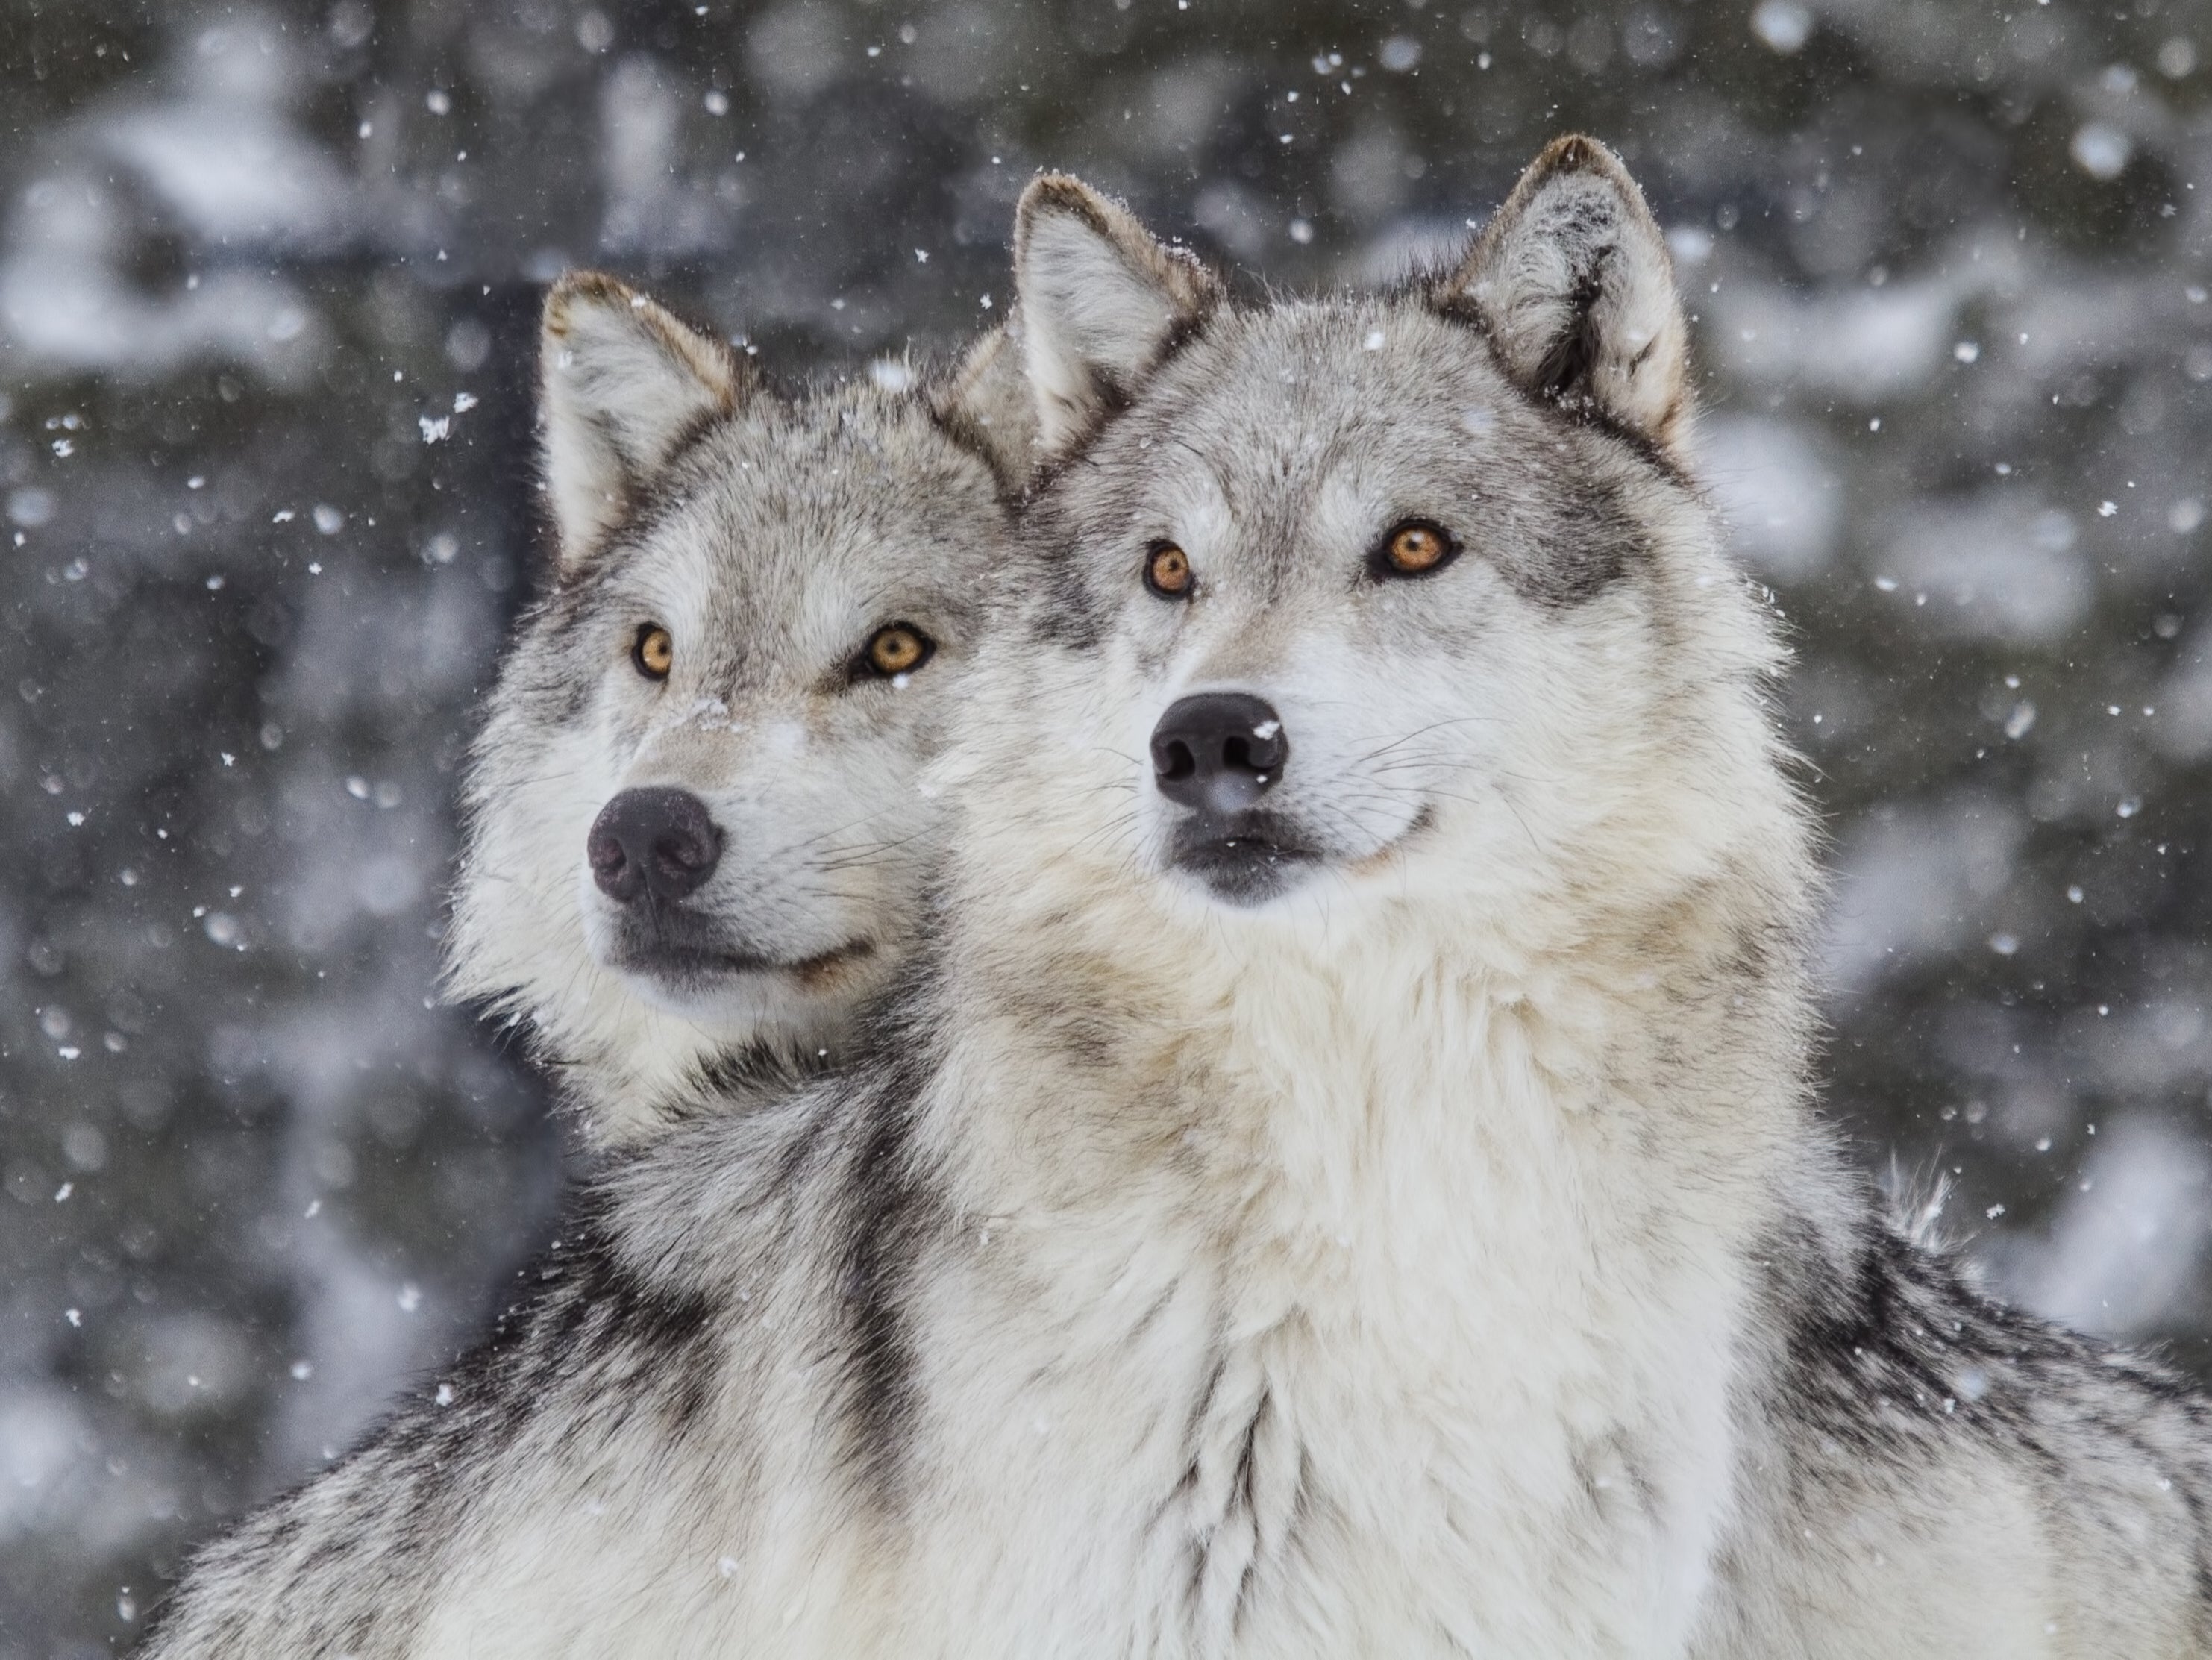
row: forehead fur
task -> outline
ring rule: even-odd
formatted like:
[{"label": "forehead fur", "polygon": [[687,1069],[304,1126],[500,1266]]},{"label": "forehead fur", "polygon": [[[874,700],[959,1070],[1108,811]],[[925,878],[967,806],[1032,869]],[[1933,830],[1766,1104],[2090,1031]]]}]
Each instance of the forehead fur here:
[{"label": "forehead fur", "polygon": [[690,623],[690,648],[714,650],[737,662],[813,661],[856,627],[896,619],[949,626],[969,615],[1003,549],[1002,508],[991,469],[945,432],[921,395],[858,384],[820,391],[793,402],[763,395],[705,426],[642,496],[635,511],[562,587],[576,599],[620,593],[671,625]]},{"label": "forehead fur", "polygon": [[1682,506],[1687,489],[1672,468],[1637,443],[1575,419],[1523,392],[1502,370],[1479,325],[1437,312],[1417,293],[1339,297],[1216,313],[1148,381],[1143,395],[1075,461],[1054,470],[1047,516],[1063,550],[1106,550],[1124,562],[1131,542],[1196,539],[1192,556],[1244,582],[1346,581],[1351,562],[1394,523],[1410,518],[1432,519],[1488,560],[1525,599],[1547,606],[1571,605],[1595,595],[1646,552],[1644,521],[1657,505]]}]

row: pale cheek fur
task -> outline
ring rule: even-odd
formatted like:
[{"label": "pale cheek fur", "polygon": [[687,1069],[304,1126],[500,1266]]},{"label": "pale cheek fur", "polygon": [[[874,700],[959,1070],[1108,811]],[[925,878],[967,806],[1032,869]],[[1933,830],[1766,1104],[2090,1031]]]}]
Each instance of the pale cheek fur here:
[{"label": "pale cheek fur", "polygon": [[[933,812],[915,787],[921,706],[909,691],[887,720],[853,721],[815,739],[797,715],[756,711],[708,695],[660,702],[629,682],[628,663],[607,675],[583,717],[555,727],[514,708],[487,735],[500,760],[498,784],[483,791],[477,828],[457,893],[452,988],[533,1024],[546,1050],[568,1063],[564,1076],[589,1075],[590,1127],[595,1138],[619,1141],[652,1128],[658,1103],[679,1092],[694,1067],[724,1044],[775,1031],[818,1047],[824,1023],[843,1019],[842,1003],[761,982],[734,1004],[664,1006],[653,988],[615,969],[615,909],[597,889],[585,856],[587,832],[601,806],[623,788],[672,783],[702,794],[725,834],[729,854],[701,903],[752,944],[801,958],[867,938],[888,965],[911,926],[915,885]],[[860,995],[874,982],[863,971],[842,994]]]}]

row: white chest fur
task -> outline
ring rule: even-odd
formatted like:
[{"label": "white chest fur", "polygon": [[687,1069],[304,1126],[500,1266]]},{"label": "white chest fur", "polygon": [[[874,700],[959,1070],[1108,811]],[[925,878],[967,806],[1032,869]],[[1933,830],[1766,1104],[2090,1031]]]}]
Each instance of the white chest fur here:
[{"label": "white chest fur", "polygon": [[1674,1111],[1668,1079],[1634,1075],[1639,1053],[1586,987],[1553,987],[1547,997],[1441,968],[1396,976],[1341,952],[1326,972],[1280,962],[1249,971],[1178,1074],[1146,1087],[1000,1063],[994,1075],[1027,1079],[1028,1099],[993,1104],[1030,1127],[1018,1151],[1052,1167],[1049,1181],[1012,1179],[964,1231],[919,1314],[923,1386],[912,1614],[952,1652],[1072,1655],[1660,1655],[1680,1652],[1728,1509],[1730,1383],[1755,1204],[1716,1161],[1709,1134]]}]

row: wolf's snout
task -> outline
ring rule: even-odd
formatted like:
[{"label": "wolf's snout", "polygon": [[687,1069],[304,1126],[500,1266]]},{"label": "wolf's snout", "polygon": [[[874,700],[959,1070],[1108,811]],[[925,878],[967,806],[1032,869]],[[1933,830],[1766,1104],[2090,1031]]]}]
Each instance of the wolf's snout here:
[{"label": "wolf's snout", "polygon": [[597,886],[611,899],[628,905],[647,894],[663,901],[679,900],[705,884],[719,862],[721,839],[705,803],[691,793],[674,787],[646,787],[623,791],[611,799],[599,814],[587,836],[586,854]]},{"label": "wolf's snout", "polygon": [[1245,810],[1279,780],[1287,758],[1288,745],[1283,723],[1274,708],[1262,698],[1243,693],[1206,693],[1184,697],[1170,706],[1157,725],[1150,741],[1157,787],[1173,802],[1211,813],[1226,815]]}]

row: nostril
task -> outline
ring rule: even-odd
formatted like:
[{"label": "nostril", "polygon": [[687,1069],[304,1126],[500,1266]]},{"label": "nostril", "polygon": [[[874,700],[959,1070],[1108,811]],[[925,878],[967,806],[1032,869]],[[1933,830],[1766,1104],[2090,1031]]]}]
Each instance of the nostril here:
[{"label": "nostril", "polygon": [[1158,777],[1168,780],[1179,780],[1189,777],[1196,769],[1195,759],[1189,745],[1180,740],[1171,740],[1164,745],[1164,764],[1155,764]]},{"label": "nostril", "polygon": [[587,839],[586,857],[596,885],[611,898],[627,905],[642,892],[645,884],[621,838],[613,829],[603,822],[595,825]]},{"label": "nostril", "polygon": [[1224,758],[1226,767],[1233,770],[1259,770],[1251,756],[1251,746],[1244,737],[1233,734],[1226,739],[1224,747]]},{"label": "nostril", "polygon": [[1255,724],[1249,739],[1239,739],[1245,749],[1245,763],[1257,771],[1279,769],[1287,750],[1279,719],[1270,718]]},{"label": "nostril", "polygon": [[714,862],[718,850],[709,838],[687,826],[656,840],[653,850],[655,860],[678,873],[695,873]]}]

